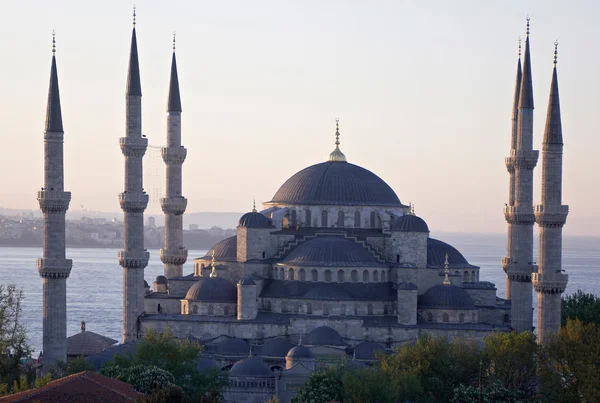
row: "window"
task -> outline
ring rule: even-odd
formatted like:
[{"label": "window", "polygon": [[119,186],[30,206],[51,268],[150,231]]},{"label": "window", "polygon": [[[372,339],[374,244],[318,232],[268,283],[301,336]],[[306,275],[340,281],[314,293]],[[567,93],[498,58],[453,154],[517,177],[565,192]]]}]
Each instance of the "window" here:
[{"label": "window", "polygon": [[372,228],[376,228],[376,214],[373,210],[370,214],[370,227]]},{"label": "window", "polygon": [[508,314],[504,314],[504,323],[509,323],[509,316]]},{"label": "window", "polygon": [[290,268],[288,271],[288,280],[292,280],[291,281],[295,279],[294,276],[294,270]]},{"label": "window", "polygon": [[336,280],[340,283],[343,283],[345,280],[345,274],[343,270],[339,270],[338,273],[338,280]]},{"label": "window", "polygon": [[384,307],[384,313],[383,311],[384,315],[390,314],[389,313],[389,308],[387,304],[385,304]]},{"label": "window", "polygon": [[312,307],[311,303],[307,303],[306,309],[306,313],[308,314],[312,314]]},{"label": "window", "polygon": [[281,304],[281,311],[285,313],[286,312],[288,312],[287,303],[286,301],[282,301]]},{"label": "window", "polygon": [[157,312],[160,313],[161,313],[161,307],[160,303],[158,304],[157,305]]},{"label": "window", "polygon": [[361,215],[360,211],[356,211],[354,214],[354,227],[357,228],[361,228]]},{"label": "window", "polygon": [[297,213],[295,209],[291,210],[291,225],[292,227],[296,227],[297,225]]},{"label": "window", "polygon": [[225,316],[229,316],[230,314],[230,307],[226,305],[224,308],[224,314]]},{"label": "window", "polygon": [[400,256],[398,253],[396,256],[396,263],[400,263]]},{"label": "window", "polygon": [[326,270],[325,273],[325,282],[331,282],[331,275],[332,275],[330,270]]},{"label": "window", "polygon": [[193,312],[194,314],[198,314],[198,307],[199,306],[195,305],[193,307]]},{"label": "window", "polygon": [[300,269],[299,272],[299,280],[301,281],[305,281],[305,271],[304,269]]},{"label": "window", "polygon": [[281,268],[280,271],[280,280],[285,280],[285,273],[284,268]]},{"label": "window", "polygon": [[472,313],[472,323],[476,323],[476,314],[474,313]]},{"label": "window", "polygon": [[214,315],[214,307],[213,305],[209,305],[207,309],[208,315]]},{"label": "window", "polygon": [[431,312],[428,312],[427,317],[427,322],[433,322],[433,316]]},{"label": "window", "polygon": [[314,282],[318,281],[318,274],[317,270],[313,269],[311,272],[311,280]]},{"label": "window", "polygon": [[329,306],[328,304],[324,304],[323,307],[323,315],[329,315]]},{"label": "window", "polygon": [[324,209],[321,213],[321,227],[328,227],[328,212],[325,210]]},{"label": "window", "polygon": [[381,276],[381,280],[382,282],[386,282],[386,274],[385,270],[382,270]]},{"label": "window", "polygon": [[460,323],[464,323],[465,316],[464,313],[460,313],[459,316],[459,321]]},{"label": "window", "polygon": [[363,273],[362,280],[364,283],[368,283],[369,281],[369,272],[366,270],[364,270]]},{"label": "window", "polygon": [[305,226],[311,227],[312,226],[311,217],[311,210],[306,210],[305,213]]},{"label": "window", "polygon": [[476,282],[477,281],[476,278],[476,272],[474,271],[472,271],[471,280],[472,282]]},{"label": "window", "polygon": [[465,271],[463,277],[463,282],[469,282],[469,272],[467,271]]},{"label": "window", "polygon": [[351,282],[354,283],[358,282],[358,272],[356,270],[352,270],[351,275]]},{"label": "window", "polygon": [[374,271],[373,276],[373,282],[379,282],[379,276],[378,271]]},{"label": "window", "polygon": [[448,313],[444,313],[443,316],[443,321],[444,323],[448,323],[449,321],[449,315]]},{"label": "window", "polygon": [[354,315],[358,315],[358,306],[356,303],[354,306]]},{"label": "window", "polygon": [[272,308],[271,303],[270,301],[267,301],[266,307],[267,311],[271,311]]},{"label": "window", "polygon": [[263,260],[266,256],[266,254],[263,250],[262,255]]},{"label": "window", "polygon": [[369,315],[373,315],[373,306],[372,304],[368,304],[367,309],[368,316]]},{"label": "window", "polygon": [[187,314],[187,305],[183,305],[183,314]]},{"label": "window", "polygon": [[339,212],[338,210],[337,225],[339,227],[344,227],[345,216],[344,212],[340,210]]}]

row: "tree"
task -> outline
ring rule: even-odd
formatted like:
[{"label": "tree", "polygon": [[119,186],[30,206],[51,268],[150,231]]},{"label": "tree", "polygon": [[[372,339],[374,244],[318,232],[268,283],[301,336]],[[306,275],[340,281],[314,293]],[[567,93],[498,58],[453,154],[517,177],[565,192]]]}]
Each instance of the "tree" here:
[{"label": "tree", "polygon": [[84,371],[95,371],[96,369],[94,365],[86,361],[82,355],[81,357],[67,358],[67,362],[59,361],[56,363],[55,367],[51,369],[49,373],[50,373],[53,379],[57,379],[66,376]]},{"label": "tree", "polygon": [[334,369],[328,370],[321,370],[313,372],[309,377],[307,381],[299,391],[296,397],[292,399],[292,403],[327,403],[333,401],[342,402],[344,394],[340,371]]},{"label": "tree", "polygon": [[344,402],[361,403],[390,403],[414,401],[419,401],[423,396],[423,391],[419,379],[411,374],[404,374],[397,376],[391,376],[391,374],[382,371],[377,366],[360,370],[348,370],[343,373],[342,377],[342,381],[344,392]]},{"label": "tree", "polygon": [[141,399],[140,403],[185,403],[189,401],[187,397],[181,388],[175,385],[169,385],[166,387],[156,391],[150,395],[146,397]]},{"label": "tree", "polygon": [[584,324],[593,323],[600,326],[600,298],[590,293],[585,293],[581,290],[579,290],[575,293],[562,298],[562,324],[564,327],[568,319],[579,320]]},{"label": "tree", "polygon": [[524,401],[524,393],[518,390],[510,389],[505,387],[500,382],[496,382],[491,385],[483,387],[481,392],[478,387],[461,385],[454,389],[454,395],[450,403],[495,403],[499,402],[508,403],[519,403]]}]

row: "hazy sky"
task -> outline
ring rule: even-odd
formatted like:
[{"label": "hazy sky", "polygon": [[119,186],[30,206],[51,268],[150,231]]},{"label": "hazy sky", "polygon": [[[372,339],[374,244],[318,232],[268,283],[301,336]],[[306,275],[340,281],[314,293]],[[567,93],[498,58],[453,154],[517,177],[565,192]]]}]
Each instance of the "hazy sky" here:
[{"label": "hazy sky", "polygon": [[[143,130],[152,145],[164,145],[166,134],[166,106],[173,30],[177,31],[177,53],[183,110],[183,143],[189,151],[184,167],[183,193],[188,199],[188,211],[248,211],[254,199],[267,202],[285,180],[300,169],[325,160],[333,148],[334,118],[340,117],[341,147],[349,161],[372,170],[394,188],[403,203],[411,202],[433,230],[502,232],[506,230],[502,209],[508,198],[508,177],[503,158],[508,155],[518,36],[525,36],[525,15],[530,14],[533,75],[536,107],[535,146],[541,148],[551,75],[554,39],[559,39],[559,80],[565,145],[564,202],[572,207],[564,233],[599,236],[600,214],[594,201],[600,198],[597,176],[600,144],[600,77],[598,73],[599,3],[592,1],[185,1],[137,1],[138,37],[143,98]],[[3,53],[0,80],[0,133],[4,144],[0,165],[0,206],[37,209],[36,194],[43,181],[43,132],[51,55],[51,31],[57,30],[57,55],[65,136],[65,188],[73,192],[71,208],[119,212],[117,194],[123,190],[123,159],[117,139],[124,135],[125,87],[131,32],[131,4],[122,0],[86,1],[2,1],[0,8],[0,47]],[[148,159],[149,173],[164,169],[154,156]],[[541,160],[536,170],[535,199],[539,203]],[[165,187],[147,182],[146,189]],[[160,212],[157,202],[148,211]]]}]

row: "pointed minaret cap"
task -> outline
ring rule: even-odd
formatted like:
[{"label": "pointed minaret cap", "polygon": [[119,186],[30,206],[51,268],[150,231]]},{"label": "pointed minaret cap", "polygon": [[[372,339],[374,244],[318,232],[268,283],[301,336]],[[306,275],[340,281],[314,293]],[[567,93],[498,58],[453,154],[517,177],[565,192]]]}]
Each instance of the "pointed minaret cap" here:
[{"label": "pointed minaret cap", "polygon": [[141,96],[141,84],[139,66],[138,53],[137,49],[136,28],[135,29],[136,21],[136,9],[134,5],[133,14],[133,25],[131,45],[130,54],[128,75],[127,84],[127,90],[126,94],[132,96]]},{"label": "pointed minaret cap", "polygon": [[341,151],[339,148],[340,141],[339,140],[340,133],[339,130],[339,118],[336,118],[336,131],[335,135],[336,139],[335,144],[336,147],[333,152],[330,153],[329,158],[329,162],[347,162],[347,160],[345,156]]},{"label": "pointed minaret cap", "polygon": [[[513,115],[512,119],[517,121],[518,117],[518,113],[520,94],[521,85],[522,77],[521,54],[521,39],[519,36],[518,58],[517,71],[515,87],[513,106]],[[517,146],[517,130],[513,130],[511,141],[511,149],[515,149]]]},{"label": "pointed minaret cap", "polygon": [[545,144],[563,144],[562,130],[558,83],[556,63],[557,65],[557,49],[558,43],[557,41],[553,44],[555,45],[554,56],[554,65],[547,113],[545,130],[543,142]]},{"label": "pointed minaret cap", "polygon": [[523,64],[522,75],[519,98],[519,109],[534,109],[533,93],[532,74],[530,55],[530,44],[529,40],[530,26],[530,18],[527,16],[527,26]]},{"label": "pointed minaret cap", "polygon": [[55,54],[56,50],[55,32],[53,30],[52,35],[52,54],[51,71],[48,96],[45,131],[50,132],[63,132],[62,116],[61,109],[59,89],[57,69]]},{"label": "pointed minaret cap", "polygon": [[167,112],[182,112],[178,79],[175,50],[176,49],[175,42],[176,44],[175,33],[173,35],[173,49],[170,80],[168,101],[167,108]]}]

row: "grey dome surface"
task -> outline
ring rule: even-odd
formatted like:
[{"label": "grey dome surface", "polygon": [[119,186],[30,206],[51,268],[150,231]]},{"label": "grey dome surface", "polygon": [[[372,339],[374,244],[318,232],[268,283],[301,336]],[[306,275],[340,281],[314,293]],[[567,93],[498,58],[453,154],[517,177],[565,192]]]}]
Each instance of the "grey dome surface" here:
[{"label": "grey dome surface", "polygon": [[168,282],[167,278],[165,276],[161,275],[159,275],[158,277],[157,275],[155,282],[158,284],[167,284]]},{"label": "grey dome surface", "polygon": [[301,359],[305,359],[314,358],[314,354],[312,353],[310,349],[302,345],[298,345],[289,350],[288,354],[287,352],[287,357],[292,358]]},{"label": "grey dome surface", "polygon": [[238,283],[238,284],[243,285],[256,285],[252,275],[245,275]]},{"label": "grey dome surface", "polygon": [[439,284],[434,286],[418,298],[419,308],[455,309],[468,310],[475,309],[473,300],[467,292],[460,287],[452,285]]},{"label": "grey dome surface", "polygon": [[215,244],[207,253],[202,259],[212,259],[212,254],[214,250],[215,260],[226,260],[237,259],[237,236],[232,236],[221,241]]},{"label": "grey dome surface", "polygon": [[406,232],[423,232],[428,233],[430,232],[428,226],[425,221],[421,218],[417,216],[410,214],[405,214],[395,220],[392,229],[393,231]]},{"label": "grey dome surface", "polygon": [[285,357],[290,350],[295,346],[295,344],[285,339],[281,338],[276,338],[266,342],[263,346],[260,347],[260,354],[264,356],[279,357]]},{"label": "grey dome surface", "polygon": [[376,266],[380,265],[366,248],[357,243],[339,236],[318,236],[299,245],[289,253],[282,263],[294,266],[318,266],[341,267],[353,267]]},{"label": "grey dome surface", "polygon": [[389,185],[372,172],[359,166],[345,162],[324,162],[307,167],[295,174],[284,183],[275,194],[269,203],[282,203],[296,205],[342,205],[403,207],[398,197]]},{"label": "grey dome surface", "polygon": [[269,228],[273,227],[271,220],[264,215],[258,212],[254,211],[253,212],[249,212],[245,214],[239,219],[238,226],[242,227],[251,228]]},{"label": "grey dome surface", "polygon": [[446,243],[436,239],[428,238],[427,243],[427,263],[429,266],[440,267],[444,267],[445,255],[448,254],[449,266],[451,268],[476,268],[476,266],[469,264],[462,254],[454,247]]},{"label": "grey dome surface", "polygon": [[200,357],[196,362],[197,364],[196,368],[201,372],[203,372],[207,370],[216,369],[218,364],[214,361],[210,359],[204,357]]},{"label": "grey dome surface", "polygon": [[194,284],[188,291],[185,297],[186,300],[209,302],[216,302],[231,303],[237,301],[237,290],[236,286],[226,279],[219,277],[203,277]]},{"label": "grey dome surface", "polygon": [[341,286],[335,283],[317,283],[317,284],[309,288],[307,292],[303,296],[308,299],[325,300],[347,300],[351,299],[351,298],[347,291]]},{"label": "grey dome surface", "polygon": [[274,377],[274,375],[267,364],[261,359],[257,357],[253,356],[240,361],[234,364],[229,372],[229,376],[236,377],[252,377],[259,378]]},{"label": "grey dome surface", "polygon": [[335,330],[329,327],[325,326],[320,327],[316,328],[309,332],[306,339],[306,345],[315,345],[338,346],[345,346],[346,344],[343,340],[340,334]]},{"label": "grey dome surface", "polygon": [[354,351],[354,355],[356,359],[367,360],[373,360],[377,351],[385,352],[384,348],[381,344],[374,342],[369,341],[365,341],[355,346]]},{"label": "grey dome surface", "polygon": [[224,340],[216,346],[216,351],[218,354],[229,355],[248,355],[250,350],[250,345],[245,340],[237,338],[232,337]]}]

